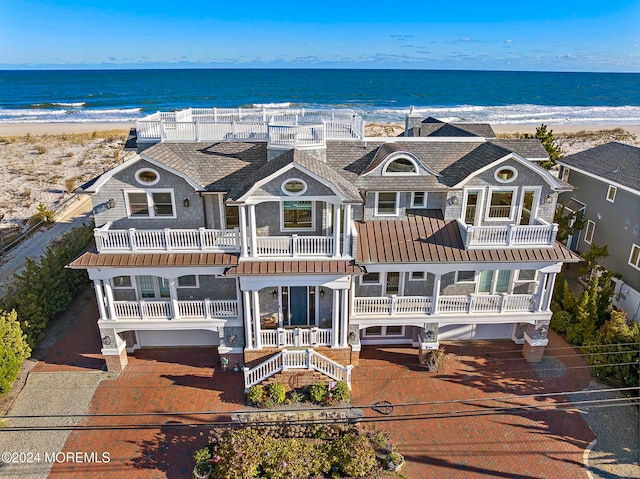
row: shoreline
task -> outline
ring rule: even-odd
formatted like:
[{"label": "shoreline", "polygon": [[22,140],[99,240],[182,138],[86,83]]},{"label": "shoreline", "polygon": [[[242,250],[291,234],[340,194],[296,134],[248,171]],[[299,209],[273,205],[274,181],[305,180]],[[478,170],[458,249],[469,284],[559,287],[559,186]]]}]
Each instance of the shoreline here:
[{"label": "shoreline", "polygon": [[[22,136],[27,134],[34,135],[49,135],[79,133],[90,133],[95,131],[128,130],[136,126],[136,122],[119,122],[71,123],[55,122],[53,123],[0,123],[0,136]],[[630,133],[640,137],[640,124],[585,124],[569,123],[559,125],[547,124],[547,128],[557,134],[570,134],[580,132],[595,132],[605,130],[623,129]],[[524,133],[534,134],[540,124],[490,124],[497,135],[505,134]],[[371,122],[366,125],[394,125],[396,124],[376,123]]]}]

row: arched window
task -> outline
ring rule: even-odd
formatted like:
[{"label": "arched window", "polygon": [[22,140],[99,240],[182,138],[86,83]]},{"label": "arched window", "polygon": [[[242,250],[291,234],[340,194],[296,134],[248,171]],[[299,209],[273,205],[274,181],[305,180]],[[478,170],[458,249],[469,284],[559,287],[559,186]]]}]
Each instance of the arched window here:
[{"label": "arched window", "polygon": [[405,157],[401,157],[394,160],[388,163],[384,171],[384,174],[417,174],[417,168],[415,162],[410,159]]}]

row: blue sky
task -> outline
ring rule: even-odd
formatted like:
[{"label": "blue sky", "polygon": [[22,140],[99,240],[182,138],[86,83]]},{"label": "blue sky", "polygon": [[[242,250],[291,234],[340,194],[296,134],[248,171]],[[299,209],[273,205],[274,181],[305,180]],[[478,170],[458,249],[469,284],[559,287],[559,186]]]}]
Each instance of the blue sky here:
[{"label": "blue sky", "polygon": [[0,69],[86,68],[165,68],[229,67],[252,68],[393,68],[640,72],[640,0],[559,0],[548,2],[522,2],[518,0],[464,1],[381,2],[356,0],[290,1],[259,2],[251,0],[198,1],[102,0],[0,0]]}]

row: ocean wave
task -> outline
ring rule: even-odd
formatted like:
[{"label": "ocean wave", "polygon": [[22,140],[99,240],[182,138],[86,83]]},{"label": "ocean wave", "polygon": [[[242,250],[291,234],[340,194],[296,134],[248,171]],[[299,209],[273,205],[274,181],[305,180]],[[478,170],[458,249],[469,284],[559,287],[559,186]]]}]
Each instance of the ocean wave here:
[{"label": "ocean wave", "polygon": [[45,102],[43,103],[39,103],[31,104],[29,108],[38,109],[52,109],[61,107],[72,108],[81,108],[85,106],[87,102]]},{"label": "ocean wave", "polygon": [[[455,106],[414,106],[415,113],[424,118],[431,116],[446,122],[469,122],[499,124],[538,124],[543,122],[547,124],[627,124],[638,123],[640,119],[640,106],[550,106],[530,104],[515,104],[517,105],[491,106],[459,105]],[[390,123],[404,123],[405,116],[410,112],[408,108],[374,108],[358,111],[366,121]]]},{"label": "ocean wave", "polygon": [[129,122],[134,121],[142,116],[142,108],[121,108],[99,109],[73,108],[58,108],[54,109],[34,109],[30,108],[14,109],[0,108],[0,123],[36,123],[59,122],[99,123],[104,122]]},{"label": "ocean wave", "polygon": [[291,103],[289,102],[283,102],[279,103],[256,103],[252,104],[252,107],[257,108],[291,108]]}]

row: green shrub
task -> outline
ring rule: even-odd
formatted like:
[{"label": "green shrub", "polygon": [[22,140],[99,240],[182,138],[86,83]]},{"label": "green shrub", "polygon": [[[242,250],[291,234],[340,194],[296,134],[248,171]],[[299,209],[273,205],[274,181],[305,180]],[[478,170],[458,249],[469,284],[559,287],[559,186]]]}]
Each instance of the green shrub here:
[{"label": "green shrub", "polygon": [[196,464],[211,459],[212,456],[211,451],[209,446],[196,450],[193,457],[194,461]]},{"label": "green shrub", "polygon": [[321,403],[325,402],[327,396],[328,390],[328,386],[324,383],[317,383],[310,386],[309,391],[309,397],[310,401],[317,403]]},{"label": "green shrub", "polygon": [[553,314],[551,321],[551,326],[556,332],[561,333],[566,333],[568,329],[574,322],[574,317],[567,311],[560,311]]},{"label": "green shrub", "polygon": [[351,396],[351,392],[346,382],[342,381],[338,381],[335,388],[331,392],[336,400],[340,401],[344,401],[348,400]]},{"label": "green shrub", "polygon": [[12,383],[16,378],[20,370],[22,363],[30,356],[31,350],[20,327],[15,310],[8,313],[3,310],[0,314],[0,396],[9,392]]},{"label": "green shrub", "polygon": [[569,343],[576,345],[582,345],[584,342],[583,330],[580,324],[575,323],[570,325],[567,329],[566,334],[566,338]]},{"label": "green shrub", "polygon": [[331,455],[334,460],[334,465],[338,466],[343,473],[350,477],[366,477],[377,465],[375,450],[369,438],[365,436],[352,434],[348,434],[331,443]]},{"label": "green shrub", "polygon": [[264,387],[260,385],[255,385],[250,387],[247,393],[247,401],[254,406],[258,406],[262,404],[266,399],[266,393]]},{"label": "green shrub", "polygon": [[29,345],[33,349],[42,338],[48,321],[52,319],[58,314],[67,310],[74,297],[88,285],[89,281],[85,271],[66,268],[65,266],[77,257],[93,240],[93,225],[83,225],[70,231],[51,243],[37,262],[30,258],[26,258],[24,270],[15,275],[6,283],[5,292],[1,300],[0,309],[16,311],[23,332]]},{"label": "green shrub", "polygon": [[276,404],[280,404],[284,402],[286,397],[286,390],[285,386],[279,383],[272,383],[269,385],[268,394],[269,398]]},{"label": "green shrub", "polygon": [[304,402],[306,399],[306,395],[302,392],[294,390],[293,390],[288,393],[288,402],[292,404]]}]

